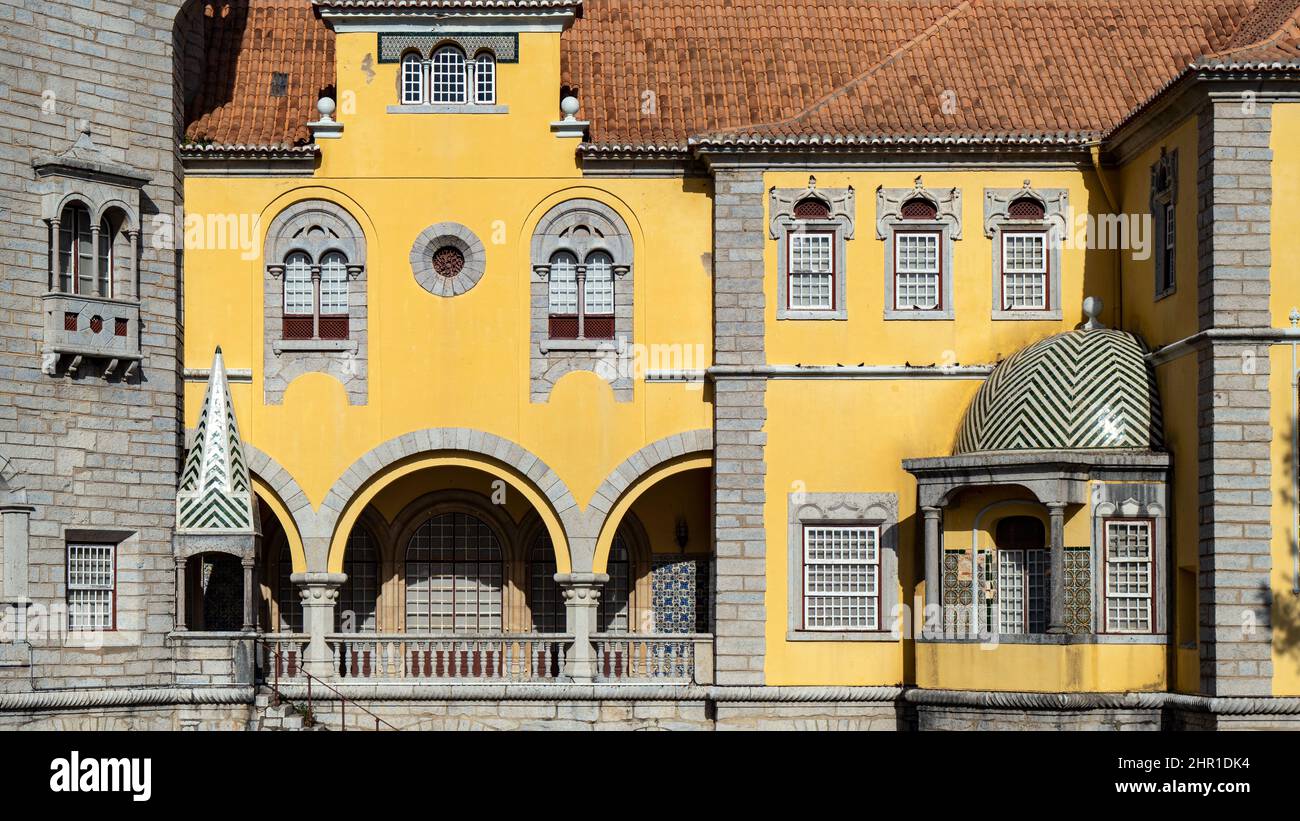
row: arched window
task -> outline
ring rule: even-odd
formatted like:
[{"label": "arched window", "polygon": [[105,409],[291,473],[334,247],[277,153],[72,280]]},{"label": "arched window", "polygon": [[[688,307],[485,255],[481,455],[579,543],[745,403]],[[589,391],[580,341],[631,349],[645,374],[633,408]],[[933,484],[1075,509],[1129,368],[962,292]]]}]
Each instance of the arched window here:
[{"label": "arched window", "polygon": [[583,311],[585,327],[584,334],[587,338],[600,339],[609,339],[614,337],[614,302],[613,259],[610,254],[602,250],[589,252],[585,260],[586,268]]},{"label": "arched window", "polygon": [[311,259],[305,252],[292,252],[285,260],[283,314],[283,338],[288,339],[311,339],[314,334],[313,319],[315,307],[314,292],[311,274]]},{"label": "arched window", "polygon": [[827,220],[831,218],[830,210],[826,203],[816,198],[809,197],[800,201],[794,206],[793,214],[796,219],[808,219]]},{"label": "arched window", "polygon": [[81,203],[74,203],[65,207],[61,213],[59,225],[58,282],[59,290],[66,293],[93,294],[96,280],[95,267],[95,250],[93,246],[89,209]]},{"label": "arched window", "polygon": [[474,59],[474,103],[482,105],[490,105],[496,102],[495,70],[496,66],[494,55],[488,50],[478,52]]},{"label": "arched window", "polygon": [[369,531],[363,526],[357,525],[349,536],[345,552],[344,569],[347,579],[340,589],[336,618],[338,629],[359,632],[374,632],[377,628],[376,618],[378,583],[378,557]]},{"label": "arched window", "polygon": [[528,599],[532,631],[538,633],[563,633],[566,629],[566,611],[559,585],[554,578],[557,568],[552,540],[546,530],[542,529],[535,539],[529,553],[529,594]]},{"label": "arched window", "polygon": [[430,102],[444,104],[466,104],[466,61],[464,53],[457,47],[452,45],[444,45],[433,53],[431,73],[432,98]]},{"label": "arched window", "polygon": [[576,338],[578,334],[578,306],[576,273],[577,257],[571,252],[562,250],[554,253],[550,258],[549,290],[548,294],[549,314],[549,334],[551,338],[562,339]]},{"label": "arched window", "polygon": [[1034,199],[1028,197],[1024,197],[1014,201],[1009,205],[1007,215],[1012,219],[1035,220],[1043,220],[1045,216],[1045,210],[1043,204]]},{"label": "arched window", "polygon": [[424,66],[420,54],[416,52],[408,52],[402,57],[401,80],[401,104],[414,105],[426,102]]},{"label": "arched window", "polygon": [[629,633],[629,608],[631,577],[630,556],[625,536],[620,530],[615,536],[610,552],[606,570],[609,577],[601,596],[598,609],[597,631],[604,633]]},{"label": "arched window", "polygon": [[410,632],[424,631],[478,633],[499,633],[502,629],[503,552],[497,536],[485,523],[470,514],[455,512],[435,515],[420,526],[410,538],[406,551],[406,630]]},{"label": "arched window", "polygon": [[277,562],[277,574],[276,601],[278,614],[277,619],[277,629],[281,632],[302,633],[304,629],[300,595],[291,580],[292,568],[292,556],[287,541],[282,541]]},{"label": "arched window", "polygon": [[347,339],[349,335],[348,313],[349,309],[348,278],[345,255],[337,251],[331,251],[322,256],[320,286],[320,320],[319,335],[321,339]]},{"label": "arched window", "polygon": [[915,198],[903,203],[901,210],[902,219],[923,220],[937,220],[937,207],[931,202],[921,198]]}]

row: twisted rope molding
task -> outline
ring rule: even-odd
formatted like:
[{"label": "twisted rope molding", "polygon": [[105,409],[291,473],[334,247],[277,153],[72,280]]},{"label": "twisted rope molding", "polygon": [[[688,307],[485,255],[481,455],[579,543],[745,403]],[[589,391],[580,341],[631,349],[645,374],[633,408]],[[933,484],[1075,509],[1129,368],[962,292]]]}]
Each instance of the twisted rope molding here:
[{"label": "twisted rope molding", "polygon": [[252,704],[254,697],[254,688],[247,686],[217,687],[204,687],[117,688],[94,690],[66,690],[0,694],[0,711],[62,710],[113,707]]},{"label": "twisted rope molding", "polygon": [[[1111,709],[1136,710],[1176,709],[1232,716],[1265,715],[1300,715],[1300,697],[1215,697],[1159,692],[1097,693],[1044,693],[936,690],[895,687],[706,687],[689,685],[615,684],[514,684],[492,685],[461,684],[337,684],[342,696],[351,700],[384,701],[707,701],[722,703],[853,703],[893,705],[903,702],[915,705],[1008,710],[1082,711]],[[210,686],[48,691],[0,694],[0,711],[17,712],[125,707],[252,704],[256,693],[252,686]],[[281,685],[280,690],[289,699],[306,699],[306,685]],[[318,689],[312,693],[315,700],[334,701],[339,695]]]}]

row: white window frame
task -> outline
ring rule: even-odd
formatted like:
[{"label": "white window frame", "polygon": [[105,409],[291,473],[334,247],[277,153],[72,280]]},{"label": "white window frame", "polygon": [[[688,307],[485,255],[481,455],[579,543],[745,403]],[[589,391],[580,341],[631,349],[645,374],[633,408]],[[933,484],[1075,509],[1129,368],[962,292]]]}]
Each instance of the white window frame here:
[{"label": "white window frame", "polygon": [[[944,232],[937,228],[914,228],[897,226],[893,229],[890,241],[893,245],[893,271],[889,272],[893,278],[894,312],[939,312],[944,310],[946,295],[943,288],[944,250]],[[900,251],[901,241],[904,237],[926,236],[933,239],[935,246],[935,262],[933,270],[903,270]],[[931,306],[901,305],[903,289],[899,286],[901,276],[932,276],[935,284],[936,302]]]},{"label": "white window frame", "polygon": [[[1043,229],[1022,229],[1003,226],[1000,231],[1000,288],[1001,310],[1006,312],[1023,311],[1045,311],[1050,309],[1051,299],[1050,243],[1051,239],[1050,231]],[[1018,268],[1014,270],[1009,268],[1008,244],[1010,240],[1020,237],[1037,237],[1041,242],[1041,264],[1036,268]],[[1007,282],[1010,276],[1035,276],[1040,279],[1042,300],[1036,305],[1010,305]]]},{"label": "white window frame", "polygon": [[[883,629],[882,562],[882,530],[880,524],[862,524],[844,525],[813,523],[804,523],[802,538],[802,629],[806,631],[861,632],[877,632]],[[815,532],[855,534],[864,540],[864,557],[860,559],[849,557],[831,557],[814,558],[809,555]],[[841,580],[856,567],[862,575],[863,589],[809,590],[812,568],[841,568]],[[838,621],[816,625],[809,623],[819,617],[809,615],[819,606],[825,606],[836,599],[848,602],[854,599],[861,599],[862,621],[855,624],[855,619],[842,616]]]},{"label": "white window frame", "polygon": [[[1020,635],[1045,633],[1050,616],[1049,585],[1047,574],[1050,566],[1050,550],[1044,549],[998,548],[996,552],[997,566],[995,595],[997,603],[996,614],[998,634]],[[1007,595],[1012,590],[1020,595],[1014,598]],[[1038,610],[1035,620],[1035,605],[1036,601]]]},{"label": "white window frame", "polygon": [[427,69],[426,62],[418,52],[408,52],[401,58],[400,69],[400,104],[405,105],[418,105],[425,104],[428,99]]},{"label": "white window frame", "polygon": [[348,316],[350,305],[349,282],[347,270],[347,257],[340,251],[330,251],[323,255],[321,264],[319,311],[321,316]]},{"label": "white window frame", "polygon": [[[435,49],[431,56],[428,97],[430,102],[435,105],[463,105],[469,102],[471,64],[461,47],[450,44],[445,44]],[[459,71],[439,65],[439,55],[452,55],[459,56]],[[440,90],[440,83],[444,83],[446,87]]]},{"label": "white window frame", "polygon": [[495,54],[488,50],[479,50],[467,64],[471,72],[471,80],[470,84],[472,103],[476,105],[494,105],[496,101],[496,79],[497,75]]},{"label": "white window frame", "polygon": [[[315,289],[311,273],[312,261],[310,255],[300,251],[294,251],[286,257],[284,265],[283,306],[283,313],[287,316],[313,316],[316,310]],[[296,274],[306,271],[306,289],[300,288],[301,280],[293,279],[294,284],[300,286],[293,289],[295,296],[306,294],[309,303],[305,309],[300,309],[301,300],[295,300],[292,304],[290,297],[291,285],[290,274],[291,270]],[[305,261],[300,267],[293,259],[300,256]]]},{"label": "white window frame", "polygon": [[[1146,518],[1117,518],[1104,519],[1102,530],[1104,540],[1102,557],[1103,571],[1102,622],[1107,634],[1150,634],[1156,631],[1156,599],[1157,571],[1155,553],[1156,530],[1154,521]],[[1112,558],[1112,528],[1145,528],[1147,554],[1145,558]],[[1146,627],[1130,628],[1118,627],[1112,622],[1110,605],[1112,600],[1144,602]],[[1140,566],[1145,565],[1146,592],[1114,592],[1112,582],[1112,569],[1113,565],[1138,566],[1137,576],[1128,577],[1140,580],[1143,570]]]},{"label": "white window frame", "polygon": [[[69,632],[116,631],[117,580],[116,573],[117,545],[113,543],[95,542],[67,542],[65,548],[65,566],[67,621]],[[95,607],[92,619],[85,619],[87,605]],[[106,571],[107,579],[102,578]]]},{"label": "white window frame", "polygon": [[[791,311],[833,311],[837,310],[836,297],[837,260],[836,248],[837,244],[836,230],[793,230],[786,233],[786,287],[787,309]],[[814,238],[824,241],[829,269],[825,271],[807,270],[796,268],[796,247],[799,243]],[[798,277],[816,277],[825,279],[826,300],[824,304],[797,305],[795,282]]]}]

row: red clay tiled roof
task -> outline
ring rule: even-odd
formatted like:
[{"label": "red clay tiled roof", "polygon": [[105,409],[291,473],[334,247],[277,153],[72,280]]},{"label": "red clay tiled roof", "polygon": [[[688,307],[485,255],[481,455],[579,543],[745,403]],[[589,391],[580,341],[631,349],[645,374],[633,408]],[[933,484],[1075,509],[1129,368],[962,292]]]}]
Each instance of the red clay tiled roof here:
[{"label": "red clay tiled roof", "polygon": [[[334,33],[315,14],[311,0],[204,0],[204,45],[206,70],[196,96],[188,103],[186,137],[189,141],[258,147],[309,142],[311,138],[306,122],[317,119],[316,103],[322,92],[334,84]],[[272,93],[277,74],[285,75],[283,95]]]},{"label": "red clay tiled roof", "polygon": [[[688,141],[815,143],[948,138],[1054,142],[1082,140],[1106,133],[1190,66],[1295,62],[1300,60],[1299,0],[584,0],[579,18],[563,38],[561,78],[582,100],[581,118],[591,120],[591,142],[603,145],[684,147]],[[333,82],[333,35],[313,12],[312,0],[208,0],[208,75],[190,111],[189,138],[227,144],[305,142],[316,96]],[[272,71],[290,75],[287,98],[269,96]]]}]

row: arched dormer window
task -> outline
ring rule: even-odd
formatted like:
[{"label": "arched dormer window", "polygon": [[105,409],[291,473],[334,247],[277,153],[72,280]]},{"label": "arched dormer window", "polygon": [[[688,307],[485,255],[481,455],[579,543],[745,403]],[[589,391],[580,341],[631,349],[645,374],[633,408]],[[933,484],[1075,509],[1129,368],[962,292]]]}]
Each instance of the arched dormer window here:
[{"label": "arched dormer window", "polygon": [[417,105],[426,102],[425,79],[424,63],[419,52],[409,51],[402,56],[401,67],[401,104],[406,105]]},{"label": "arched dormer window", "polygon": [[1012,202],[1008,209],[1008,218],[1015,220],[1041,220],[1045,218],[1045,210],[1043,204],[1032,198],[1022,197]]},{"label": "arched dormer window", "polygon": [[473,75],[474,103],[481,105],[491,105],[496,103],[496,60],[492,52],[483,49],[476,54],[473,63]]},{"label": "arched dormer window", "polygon": [[435,104],[463,104],[467,102],[467,71],[465,53],[457,46],[448,44],[440,47],[434,51],[432,58],[431,73],[431,102]]}]

